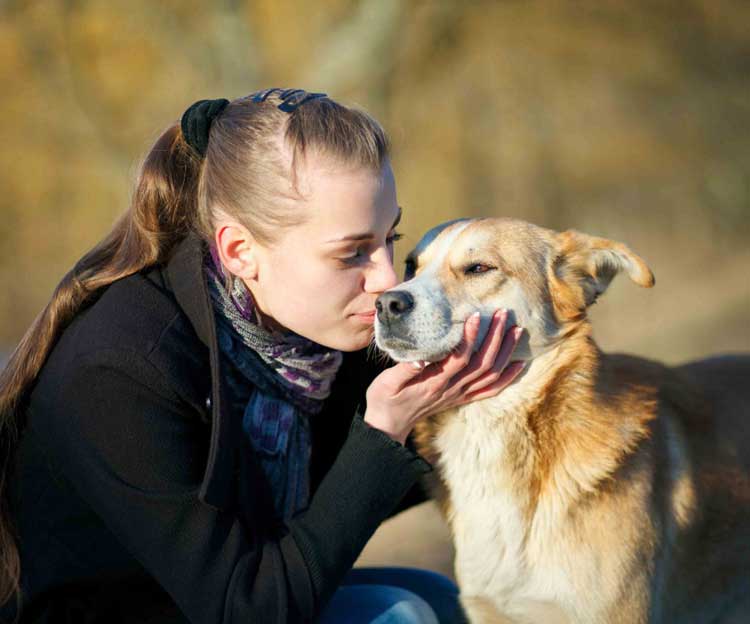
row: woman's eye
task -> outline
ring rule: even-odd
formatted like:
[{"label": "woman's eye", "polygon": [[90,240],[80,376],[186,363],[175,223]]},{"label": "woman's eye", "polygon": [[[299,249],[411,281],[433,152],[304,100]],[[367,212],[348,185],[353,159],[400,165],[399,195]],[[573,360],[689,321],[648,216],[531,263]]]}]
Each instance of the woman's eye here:
[{"label": "woman's eye", "polygon": [[467,274],[478,274],[485,273],[494,269],[497,268],[486,264],[479,263],[475,263],[470,265],[465,268],[464,273]]},{"label": "woman's eye", "polygon": [[354,262],[360,259],[365,256],[364,250],[362,248],[358,248],[351,254],[347,256],[340,258],[343,262]]},{"label": "woman's eye", "polygon": [[402,233],[395,232],[394,233],[387,237],[386,242],[390,245],[402,239],[403,237]]},{"label": "woman's eye", "polygon": [[[370,246],[363,246],[358,248],[349,255],[337,259],[347,265],[356,264],[375,250],[375,242]],[[396,241],[401,240],[402,236],[400,233],[394,232],[386,238],[386,245],[390,248]]]}]

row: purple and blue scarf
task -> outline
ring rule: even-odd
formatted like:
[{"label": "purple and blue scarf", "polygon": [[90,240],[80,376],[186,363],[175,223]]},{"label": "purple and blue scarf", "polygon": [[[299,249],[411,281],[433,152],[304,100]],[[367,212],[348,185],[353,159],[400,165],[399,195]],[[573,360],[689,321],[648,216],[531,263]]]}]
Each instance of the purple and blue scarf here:
[{"label": "purple and blue scarf", "polygon": [[211,248],[204,265],[217,323],[217,337],[221,353],[239,373],[242,379],[226,379],[235,396],[242,396],[242,386],[253,388],[244,409],[242,426],[270,484],[277,514],[286,521],[309,504],[309,468],[311,445],[309,418],[320,412],[343,358],[342,353],[322,346],[292,332],[280,332],[264,327],[249,290],[242,280],[225,273],[215,249]]}]

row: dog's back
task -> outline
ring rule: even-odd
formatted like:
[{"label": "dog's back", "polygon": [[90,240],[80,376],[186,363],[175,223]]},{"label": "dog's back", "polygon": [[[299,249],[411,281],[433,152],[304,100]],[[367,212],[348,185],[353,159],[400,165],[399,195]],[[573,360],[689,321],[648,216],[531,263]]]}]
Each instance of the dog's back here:
[{"label": "dog's back", "polygon": [[720,356],[688,363],[681,366],[676,369],[688,382],[701,389],[702,394],[707,398],[711,411],[715,416],[717,428],[722,431],[731,431],[734,442],[746,450],[738,458],[744,462],[745,470],[750,470],[750,356],[737,354]]},{"label": "dog's back", "polygon": [[734,608],[744,618],[736,621],[750,622],[750,356],[740,355],[723,356],[692,362],[673,368],[635,356],[620,354],[601,354],[605,385],[627,393],[630,387],[652,387],[658,399],[649,437],[651,442],[642,450],[650,455],[653,488],[651,510],[661,536],[655,557],[652,582],[653,599],[650,622],[734,622],[730,614]]},{"label": "dog's back", "polygon": [[[698,507],[696,520],[680,537],[668,586],[672,587],[672,602],[679,600],[686,608],[684,613],[675,603],[677,621],[705,621],[732,622],[734,617],[743,617],[739,621],[750,622],[750,357],[737,355],[717,357],[690,363],[676,368],[680,384],[663,388],[664,400],[682,405],[674,414],[684,432]],[[696,399],[692,405],[685,405],[684,395]],[[702,615],[687,605],[701,605]]]}]

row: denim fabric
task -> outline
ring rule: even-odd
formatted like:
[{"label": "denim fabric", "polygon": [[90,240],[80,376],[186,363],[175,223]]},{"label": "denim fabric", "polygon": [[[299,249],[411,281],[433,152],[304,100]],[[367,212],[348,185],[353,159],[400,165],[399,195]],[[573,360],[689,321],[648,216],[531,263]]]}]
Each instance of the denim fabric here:
[{"label": "denim fabric", "polygon": [[458,600],[458,587],[447,578],[432,571],[408,568],[385,567],[381,568],[360,568],[350,571],[342,585],[336,592],[318,620],[319,624],[454,624],[464,621]]}]

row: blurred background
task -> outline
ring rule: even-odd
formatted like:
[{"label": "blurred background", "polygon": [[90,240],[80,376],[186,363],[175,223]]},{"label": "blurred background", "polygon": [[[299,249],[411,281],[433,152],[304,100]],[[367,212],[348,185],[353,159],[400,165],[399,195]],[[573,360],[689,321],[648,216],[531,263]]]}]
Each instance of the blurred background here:
[{"label": "blurred background", "polygon": [[[674,363],[719,352],[750,350],[750,3],[740,0],[539,1],[339,0],[318,1],[226,0],[221,2],[124,0],[0,1],[0,189],[0,361],[12,349],[61,278],[83,252],[101,238],[127,204],[138,161],[159,133],[197,99],[240,96],[269,85],[323,91],[344,103],[362,106],[382,122],[391,135],[400,203],[405,211],[398,261],[433,224],[459,216],[514,216],[559,230],[573,228],[626,243],[647,261],[656,275],[656,288],[643,291],[621,276],[591,312],[597,339],[604,350],[623,350]],[[363,556],[362,562],[417,563],[451,573],[445,530],[433,509],[425,505],[384,525]]]}]

